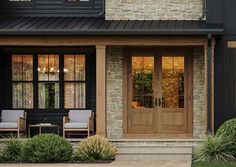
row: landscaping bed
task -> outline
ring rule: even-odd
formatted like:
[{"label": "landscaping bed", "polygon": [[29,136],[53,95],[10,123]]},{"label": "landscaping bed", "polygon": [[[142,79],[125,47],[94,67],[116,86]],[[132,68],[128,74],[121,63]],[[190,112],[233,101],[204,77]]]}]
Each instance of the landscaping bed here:
[{"label": "landscaping bed", "polygon": [[28,140],[22,141],[23,140],[11,139],[7,140],[5,145],[0,153],[0,163],[81,163],[86,164],[90,163],[103,164],[111,163],[114,159],[117,150],[113,144],[109,142],[106,138],[99,136],[95,136],[89,137],[81,141],[78,145],[73,148],[71,143],[66,140],[58,135],[50,134],[42,134],[34,137]]},{"label": "landscaping bed", "polygon": [[236,161],[235,163],[231,162],[213,162],[209,163],[205,162],[194,162],[192,166],[193,167],[236,167]]}]

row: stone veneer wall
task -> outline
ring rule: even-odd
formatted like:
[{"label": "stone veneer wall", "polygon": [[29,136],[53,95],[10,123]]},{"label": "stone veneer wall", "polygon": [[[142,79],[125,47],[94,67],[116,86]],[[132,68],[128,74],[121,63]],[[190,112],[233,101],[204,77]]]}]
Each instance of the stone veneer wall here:
[{"label": "stone veneer wall", "polygon": [[194,48],[193,59],[193,119],[193,136],[196,138],[200,138],[204,135],[205,131],[205,115],[206,117],[205,110],[205,98],[204,93],[205,77],[205,73],[204,66],[205,68],[204,54],[204,48],[202,47],[196,47]]},{"label": "stone veneer wall", "polygon": [[122,47],[109,47],[108,46],[106,55],[107,81],[107,88],[106,86],[107,92],[107,122],[107,134],[108,138],[110,138],[114,139],[122,137],[123,129],[123,120],[122,116],[123,108],[123,78],[123,73],[122,58],[123,52]]},{"label": "stone veneer wall", "polygon": [[[107,63],[106,62],[107,68],[107,126],[107,135],[109,139],[118,139],[122,137],[123,127],[122,128],[123,123],[122,116],[123,109],[122,100],[123,94],[122,90],[123,86],[123,75],[122,77],[123,72],[122,59],[123,51],[122,47],[108,47],[106,55]],[[205,118],[204,107],[205,103],[204,94],[204,52],[203,47],[195,47],[194,50],[193,73],[193,121],[193,134],[194,138],[201,138],[204,133],[205,128],[204,127]]]},{"label": "stone veneer wall", "polygon": [[105,6],[106,19],[109,20],[197,20],[202,14],[202,0],[144,0],[106,0],[105,2],[106,8]]}]

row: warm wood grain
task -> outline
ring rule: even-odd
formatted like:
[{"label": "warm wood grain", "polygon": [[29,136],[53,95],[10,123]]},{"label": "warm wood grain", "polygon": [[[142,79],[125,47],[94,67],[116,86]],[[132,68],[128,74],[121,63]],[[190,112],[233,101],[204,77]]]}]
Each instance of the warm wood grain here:
[{"label": "warm wood grain", "polygon": [[97,45],[96,48],[96,134],[104,136],[106,136],[106,46],[104,45]]}]

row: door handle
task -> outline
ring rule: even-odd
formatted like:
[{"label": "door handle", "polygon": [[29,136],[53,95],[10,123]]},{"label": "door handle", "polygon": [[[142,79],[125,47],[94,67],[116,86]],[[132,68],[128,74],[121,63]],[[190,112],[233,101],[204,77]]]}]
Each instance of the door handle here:
[{"label": "door handle", "polygon": [[162,104],[161,99],[161,98],[159,98],[159,106],[161,106],[161,102]]},{"label": "door handle", "polygon": [[155,106],[158,106],[158,101],[156,97],[155,100]]}]

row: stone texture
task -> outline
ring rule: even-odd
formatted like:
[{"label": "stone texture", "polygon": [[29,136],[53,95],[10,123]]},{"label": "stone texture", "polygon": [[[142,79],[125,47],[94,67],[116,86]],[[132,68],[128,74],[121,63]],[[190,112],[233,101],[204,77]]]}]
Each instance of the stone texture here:
[{"label": "stone texture", "polygon": [[123,107],[122,103],[123,89],[122,91],[123,85],[123,77],[122,56],[123,54],[122,47],[108,47],[107,50],[106,57],[107,63],[106,61],[107,71],[107,134],[108,138],[119,138],[122,136],[123,126],[122,113]]},{"label": "stone texture", "polygon": [[106,0],[105,5],[106,5],[105,9],[106,15],[106,19],[109,20],[196,20],[201,16],[202,12],[202,0],[144,0],[146,1],[140,0]]},{"label": "stone texture", "polygon": [[[113,139],[122,138],[123,125],[122,114],[123,110],[122,99],[123,95],[122,93],[123,83],[122,56],[123,52],[122,47],[108,47],[106,55],[107,61],[106,63],[107,67],[107,134],[108,138]],[[204,135],[205,129],[205,113],[204,108],[205,104],[204,93],[204,51],[203,47],[195,47],[193,55],[194,55],[193,66],[193,134],[194,138],[200,138]]]},{"label": "stone texture", "polygon": [[204,58],[204,48],[202,47],[196,47],[195,49],[194,47],[193,64],[193,119],[193,136],[196,138],[200,138],[204,136],[205,132],[205,100],[204,89],[205,81]]}]

